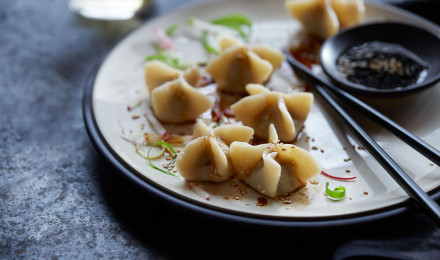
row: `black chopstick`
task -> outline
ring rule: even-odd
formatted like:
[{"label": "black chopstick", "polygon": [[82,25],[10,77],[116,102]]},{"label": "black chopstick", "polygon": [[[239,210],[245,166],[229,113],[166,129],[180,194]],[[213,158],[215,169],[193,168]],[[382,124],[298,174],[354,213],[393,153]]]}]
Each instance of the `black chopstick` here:
[{"label": "black chopstick", "polygon": [[329,89],[343,99],[358,109],[368,117],[381,126],[382,126],[398,137],[434,163],[440,166],[440,152],[430,145],[381,113],[357,98],[339,88],[328,80],[312,73],[308,68],[298,61],[289,53],[285,51],[288,62],[300,76],[311,83],[320,85],[327,89]]},{"label": "black chopstick", "polygon": [[[320,84],[316,84],[318,80],[311,80],[311,78],[316,79],[317,77],[312,74],[304,65],[299,62],[288,53],[286,52],[287,60],[294,70],[306,79],[313,83],[316,90],[341,117],[347,124],[357,138],[390,175],[404,190],[407,194],[417,202],[422,208],[426,210],[435,222],[440,226],[440,206],[414,182],[401,168],[357,123],[333,98],[330,93],[330,90],[326,89]],[[359,102],[363,103],[363,107],[370,107],[359,100]],[[345,93],[347,96],[351,96],[353,100],[357,100],[349,94]],[[375,111],[378,115],[380,113],[371,108],[372,111]]]}]

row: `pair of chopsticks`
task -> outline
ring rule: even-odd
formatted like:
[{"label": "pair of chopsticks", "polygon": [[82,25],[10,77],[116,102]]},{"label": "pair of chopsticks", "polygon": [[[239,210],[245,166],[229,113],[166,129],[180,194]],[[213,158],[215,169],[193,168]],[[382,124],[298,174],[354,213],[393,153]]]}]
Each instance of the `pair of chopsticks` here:
[{"label": "pair of chopsticks", "polygon": [[400,166],[376,143],[374,139],[365,132],[360,126],[338,103],[336,97],[353,106],[363,113],[368,117],[394,134],[413,148],[436,164],[440,166],[440,152],[413,134],[362,101],[342,90],[323,77],[316,75],[304,65],[298,61],[287,51],[285,51],[287,61],[297,74],[313,85],[316,90],[347,124],[354,135],[389,174],[403,189],[406,193],[420,205],[431,217],[440,226],[440,208],[438,204],[414,182]]}]

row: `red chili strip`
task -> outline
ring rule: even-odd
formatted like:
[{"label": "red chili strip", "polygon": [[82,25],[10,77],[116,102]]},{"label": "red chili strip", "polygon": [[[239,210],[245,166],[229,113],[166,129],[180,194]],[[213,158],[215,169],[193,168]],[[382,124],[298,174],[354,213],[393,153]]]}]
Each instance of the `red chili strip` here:
[{"label": "red chili strip", "polygon": [[168,131],[165,131],[162,136],[163,140],[166,141],[169,139],[169,135]]},{"label": "red chili strip", "polygon": [[355,176],[351,177],[339,177],[331,175],[323,171],[321,171],[321,174],[327,177],[334,179],[343,181],[347,181],[356,179],[356,177]]}]

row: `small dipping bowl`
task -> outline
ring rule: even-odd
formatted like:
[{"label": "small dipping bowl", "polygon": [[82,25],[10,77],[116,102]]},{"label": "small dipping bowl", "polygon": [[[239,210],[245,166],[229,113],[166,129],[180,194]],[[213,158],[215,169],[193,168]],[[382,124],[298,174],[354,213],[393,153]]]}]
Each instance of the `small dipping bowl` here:
[{"label": "small dipping bowl", "polygon": [[[391,22],[384,22],[382,23],[372,23],[349,28],[326,40],[322,46],[319,55],[320,63],[325,73],[336,85],[349,92],[370,96],[381,97],[396,97],[411,94],[425,89],[433,85],[440,80],[440,38],[434,34],[417,26],[407,24]],[[348,80],[346,75],[342,72],[338,65],[338,59],[348,50],[353,47],[368,44],[373,42],[377,42],[389,44],[396,44],[401,46],[422,61],[425,68],[422,76],[414,83],[405,86],[393,88],[382,88],[370,87]]]}]

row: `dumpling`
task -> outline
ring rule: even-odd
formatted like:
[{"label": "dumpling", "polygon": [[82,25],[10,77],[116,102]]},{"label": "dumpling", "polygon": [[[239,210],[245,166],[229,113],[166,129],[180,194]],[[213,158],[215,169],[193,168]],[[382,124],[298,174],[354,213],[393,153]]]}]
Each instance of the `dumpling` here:
[{"label": "dumpling", "polygon": [[219,182],[227,180],[234,175],[234,171],[231,165],[230,158],[229,146],[233,141],[245,142],[249,141],[253,134],[253,130],[248,127],[240,125],[224,125],[211,130],[203,123],[198,121],[195,128],[193,136],[195,139],[186,145],[182,153],[180,153],[176,161],[177,168],[182,177],[191,181],[210,181]]},{"label": "dumpling", "polygon": [[284,58],[282,53],[266,45],[259,45],[252,47],[243,44],[239,41],[229,37],[224,37],[219,39],[219,44],[223,50],[221,54],[209,62],[206,68],[206,72],[210,74],[218,86],[218,90],[233,93],[246,93],[245,86],[249,83],[253,83],[262,84],[268,80],[275,69],[279,67]]},{"label": "dumpling", "polygon": [[330,0],[285,0],[285,7],[290,14],[301,22],[305,30],[305,31],[322,39],[325,39],[335,34],[339,31],[340,24],[339,23],[338,18],[335,12],[332,8]]},{"label": "dumpling", "polygon": [[[262,43],[256,45],[251,48],[254,53],[255,53],[261,58],[268,61],[272,64],[274,70],[278,68],[282,65],[281,64],[285,59],[284,55],[279,51],[273,48],[266,44]],[[222,51],[223,51],[230,47],[240,45],[244,45],[243,42],[234,37],[228,36],[219,36],[217,41]]]},{"label": "dumpling", "polygon": [[269,197],[273,198],[293,191],[305,185],[310,178],[318,174],[321,170],[318,163],[309,152],[299,147],[293,145],[280,143],[276,138],[276,132],[275,127],[271,124],[270,129],[272,142],[265,144],[255,146],[242,142],[233,142],[230,147],[230,154],[233,167],[236,173],[236,177],[240,179],[259,192]]},{"label": "dumpling", "polygon": [[213,106],[213,102],[206,96],[198,91],[187,83],[183,76],[182,76],[177,79],[156,87],[151,93],[151,101],[153,110],[157,118],[163,122],[174,123],[179,123],[196,120],[198,116]]},{"label": "dumpling", "polygon": [[146,63],[145,66],[145,81],[150,94],[156,88],[162,84],[178,79],[182,74],[185,79],[191,86],[195,86],[201,75],[200,68],[196,65],[191,65],[187,70],[183,71],[176,69],[161,61],[154,60]]},{"label": "dumpling", "polygon": [[268,129],[270,124],[274,124],[278,132],[279,139],[284,142],[289,142],[295,139],[298,131],[306,119],[313,103],[313,94],[309,93],[296,93],[288,94],[277,92],[273,92],[261,85],[255,84],[247,84],[246,89],[250,95],[233,104],[231,108],[237,119],[241,121],[245,125],[253,128],[256,136],[265,139],[269,137]]},{"label": "dumpling", "polygon": [[167,82],[172,81],[178,78],[182,73],[182,71],[177,69],[173,68],[165,63],[160,61],[153,60],[146,63],[145,66],[145,81],[148,89],[150,93],[157,87]]},{"label": "dumpling", "polygon": [[258,55],[260,57],[268,61],[272,64],[273,68],[276,69],[280,67],[282,63],[285,59],[284,55],[280,52],[278,51],[266,44],[259,44],[252,47],[252,51]]},{"label": "dumpling", "polygon": [[363,17],[365,11],[364,0],[332,0],[332,6],[338,18],[341,27],[345,27],[357,24],[360,22]]},{"label": "dumpling", "polygon": [[220,47],[221,51],[223,51],[230,47],[238,45],[244,45],[244,43],[238,39],[232,36],[220,35],[217,39],[217,41]]}]

